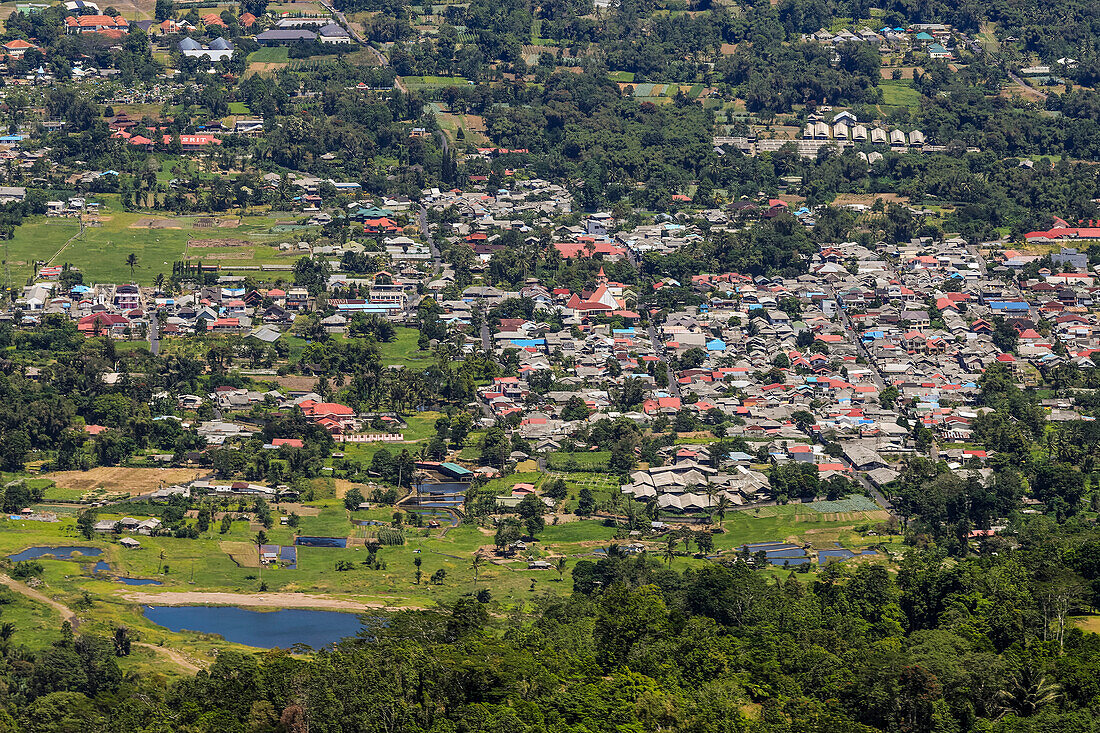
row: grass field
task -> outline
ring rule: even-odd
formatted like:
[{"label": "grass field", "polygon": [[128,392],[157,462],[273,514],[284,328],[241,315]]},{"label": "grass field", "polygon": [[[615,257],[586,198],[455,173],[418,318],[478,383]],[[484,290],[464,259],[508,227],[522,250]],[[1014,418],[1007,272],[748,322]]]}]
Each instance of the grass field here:
[{"label": "grass field", "polygon": [[418,347],[419,332],[416,328],[402,327],[397,327],[397,338],[393,342],[379,343],[383,364],[387,366],[402,365],[412,369],[422,369],[428,367],[432,363],[433,357],[429,351],[420,351]]},{"label": "grass field", "polygon": [[[272,262],[293,263],[291,258],[281,257],[274,245],[292,238],[293,234],[273,234],[270,230],[276,219],[264,216],[247,216],[235,227],[202,228],[194,226],[201,217],[166,217],[107,209],[101,216],[99,226],[88,226],[81,235],[78,221],[33,216],[16,229],[12,240],[4,242],[0,255],[7,261],[13,282],[17,283],[33,275],[33,262],[54,260],[54,264],[70,263],[82,270],[86,282],[122,282],[130,280],[131,274],[126,262],[128,254],[134,253],[139,261],[132,276],[140,284],[151,284],[158,273],[170,274],[172,263],[186,258],[219,263],[226,272],[233,272],[235,266],[254,266]],[[203,240],[223,240],[228,246],[199,246]],[[222,213],[218,217],[235,222],[237,217],[231,213]]]},{"label": "grass field", "polygon": [[285,47],[264,47],[249,54],[247,61],[250,63],[285,63],[289,62],[289,50]]},{"label": "grass field", "polygon": [[419,88],[440,88],[450,86],[464,86],[473,83],[463,78],[431,76],[407,76],[401,78],[405,85],[410,89]]},{"label": "grass field", "polygon": [[920,94],[912,85],[912,81],[898,80],[882,80],[879,85],[883,92],[883,106],[899,106],[914,109],[918,108],[920,104]]}]

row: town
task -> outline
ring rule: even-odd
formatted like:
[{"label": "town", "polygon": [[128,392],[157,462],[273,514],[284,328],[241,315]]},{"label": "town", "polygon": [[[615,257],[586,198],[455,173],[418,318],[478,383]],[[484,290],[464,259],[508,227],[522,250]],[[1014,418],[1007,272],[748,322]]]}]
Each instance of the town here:
[{"label": "town", "polygon": [[1100,400],[1100,187],[1094,9],[1077,0],[1013,7],[605,0],[552,3],[207,0],[47,1],[0,6],[0,645],[0,731],[235,731],[666,730],[723,733],[1091,730],[1100,614]]}]

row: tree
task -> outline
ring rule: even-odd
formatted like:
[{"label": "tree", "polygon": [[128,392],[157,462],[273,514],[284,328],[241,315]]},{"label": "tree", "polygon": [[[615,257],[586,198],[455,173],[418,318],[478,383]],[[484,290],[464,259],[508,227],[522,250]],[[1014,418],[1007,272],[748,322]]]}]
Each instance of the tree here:
[{"label": "tree", "polygon": [[579,493],[576,514],[580,516],[589,516],[595,511],[596,505],[595,497],[590,489],[586,488],[582,488]]},{"label": "tree", "polygon": [[134,279],[134,271],[137,265],[138,261],[137,254],[129,253],[126,259],[126,263],[130,269],[131,275],[131,281],[135,280]]},{"label": "tree", "polygon": [[1059,686],[1029,664],[1025,664],[1023,667],[1009,675],[1005,687],[997,692],[996,701],[999,712],[998,718],[1009,713],[1025,718],[1035,715],[1044,707],[1057,701],[1061,696]]},{"label": "tree", "polygon": [[669,534],[666,538],[666,542],[663,551],[663,555],[669,567],[671,567],[671,564],[676,555],[675,551],[677,543],[677,539],[673,534]]},{"label": "tree", "polygon": [[113,640],[116,656],[122,657],[129,656],[131,651],[132,635],[131,631],[125,625],[119,625],[115,630],[113,636]]},{"label": "tree", "polygon": [[719,496],[717,501],[715,504],[715,512],[719,519],[720,526],[724,521],[726,514],[732,506],[730,499],[724,492],[723,494]]},{"label": "tree", "polygon": [[344,497],[344,506],[349,511],[355,511],[365,500],[361,492],[358,487],[353,487],[347,491]]},{"label": "tree", "polygon": [[556,559],[555,565],[555,569],[559,574],[559,582],[563,581],[563,577],[564,573],[567,568],[567,557],[563,555]]},{"label": "tree", "polygon": [[695,535],[695,539],[700,551],[704,555],[708,555],[714,550],[714,544],[713,535],[709,532],[700,532]]},{"label": "tree", "polygon": [[83,537],[89,540],[93,538],[94,534],[94,527],[98,513],[96,509],[88,509],[79,513],[77,520],[77,527]]},{"label": "tree", "polygon": [[503,550],[521,539],[522,535],[522,530],[520,522],[512,518],[504,518],[499,524],[494,538],[494,542],[497,548]]},{"label": "tree", "polygon": [[475,586],[478,580],[481,568],[485,565],[486,559],[482,553],[478,550],[471,559],[470,566],[473,572]]},{"label": "tree", "polygon": [[582,420],[588,418],[591,412],[587,405],[581,397],[574,395],[569,398],[563,407],[561,413],[561,420],[570,421]]},{"label": "tree", "polygon": [[433,573],[430,579],[430,582],[435,585],[442,585],[447,574],[445,569],[441,568]]}]

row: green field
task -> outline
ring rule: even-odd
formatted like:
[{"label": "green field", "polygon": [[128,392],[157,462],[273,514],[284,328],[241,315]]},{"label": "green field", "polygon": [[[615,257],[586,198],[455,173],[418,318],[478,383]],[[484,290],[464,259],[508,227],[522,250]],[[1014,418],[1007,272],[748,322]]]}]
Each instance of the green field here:
[{"label": "green field", "polygon": [[[261,216],[246,217],[238,227],[201,228],[194,226],[197,217],[179,217],[170,228],[153,228],[146,226],[149,220],[163,220],[167,217],[139,213],[107,210],[101,216],[101,226],[87,226],[82,234],[75,220],[31,217],[17,228],[12,239],[3,243],[2,255],[9,267],[13,283],[18,284],[32,275],[34,262],[54,260],[54,264],[70,263],[83,271],[86,283],[130,281],[131,274],[126,262],[129,253],[136,254],[138,262],[133,274],[138,284],[151,284],[158,273],[170,274],[173,262],[187,258],[219,263],[225,272],[233,272],[235,266],[252,266],[275,262],[291,264],[294,259],[280,256],[273,246],[290,236],[269,233],[275,219]],[[232,239],[247,242],[246,246],[208,248],[188,246],[191,239]],[[236,220],[237,216],[229,211],[219,215],[221,219]]]},{"label": "green field", "polygon": [[879,83],[883,93],[883,106],[899,106],[914,109],[918,108],[920,104],[920,93],[912,85],[912,81],[902,80],[884,80]]},{"label": "green field", "polygon": [[251,63],[285,63],[289,61],[289,52],[287,48],[283,47],[265,47],[249,54],[247,61]]},{"label": "green field", "polygon": [[450,86],[465,86],[473,83],[464,78],[458,77],[422,76],[407,76],[401,78],[407,87],[411,88],[440,88]]},{"label": "green field", "polygon": [[416,328],[404,327],[398,327],[396,340],[379,344],[383,364],[387,366],[403,365],[412,369],[423,369],[431,365],[433,357],[430,351],[420,351],[418,347],[419,332]]}]

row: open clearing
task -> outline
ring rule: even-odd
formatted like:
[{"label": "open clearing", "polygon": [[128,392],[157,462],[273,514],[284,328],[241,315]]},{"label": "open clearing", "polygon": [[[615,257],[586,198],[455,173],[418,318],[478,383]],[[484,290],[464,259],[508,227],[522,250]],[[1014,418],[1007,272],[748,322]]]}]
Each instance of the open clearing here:
[{"label": "open clearing", "polygon": [[59,487],[81,491],[87,491],[99,487],[130,492],[136,494],[155,490],[161,486],[194,481],[202,472],[195,469],[172,469],[109,467],[97,467],[86,471],[66,471],[47,474],[42,477],[54,481]]},{"label": "open clearing", "polygon": [[143,605],[164,605],[171,606],[194,605],[223,605],[260,608],[293,608],[316,609],[363,610],[386,608],[384,604],[363,602],[296,593],[268,593],[244,594],[213,592],[183,591],[158,593],[142,592],[127,592],[119,595],[126,600]]}]

